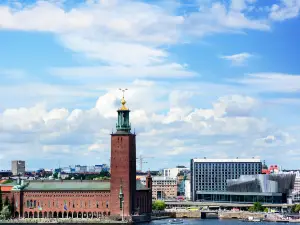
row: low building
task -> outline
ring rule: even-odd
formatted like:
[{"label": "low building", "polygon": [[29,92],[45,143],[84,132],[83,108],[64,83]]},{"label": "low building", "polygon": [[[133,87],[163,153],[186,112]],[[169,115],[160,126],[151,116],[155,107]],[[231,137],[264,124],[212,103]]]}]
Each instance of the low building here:
[{"label": "low building", "polygon": [[[152,199],[175,199],[177,196],[177,191],[178,189],[177,184],[177,180],[173,178],[157,176],[153,176],[152,179]],[[140,180],[143,185],[146,185],[146,177],[140,177]]]},{"label": "low building", "polygon": [[3,177],[7,178],[11,177],[13,175],[11,171],[7,171],[4,170],[0,171],[0,178],[5,178]]}]

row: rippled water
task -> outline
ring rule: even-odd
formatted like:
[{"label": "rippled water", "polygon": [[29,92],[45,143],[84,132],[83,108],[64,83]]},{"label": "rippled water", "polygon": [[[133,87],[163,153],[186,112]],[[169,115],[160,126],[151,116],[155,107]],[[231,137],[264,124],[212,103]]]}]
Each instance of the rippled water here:
[{"label": "rippled water", "polygon": [[[227,220],[209,219],[203,219],[205,220],[197,219],[183,219],[184,223],[182,224],[187,225],[210,225],[234,225],[238,224],[243,225],[241,224],[248,225],[252,224],[267,225],[275,224],[277,225],[282,224],[286,224],[286,223],[260,222],[259,223],[255,222],[245,222],[237,220]],[[152,225],[159,225],[170,224],[168,221],[170,220],[168,219],[164,220],[156,220],[149,223],[143,223],[143,225],[147,225],[145,224]]]}]

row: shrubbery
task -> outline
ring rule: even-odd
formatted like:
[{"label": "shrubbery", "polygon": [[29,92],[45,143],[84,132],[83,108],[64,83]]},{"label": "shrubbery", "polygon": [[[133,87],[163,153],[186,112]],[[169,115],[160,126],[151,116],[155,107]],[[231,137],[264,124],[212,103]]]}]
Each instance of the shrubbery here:
[{"label": "shrubbery", "polygon": [[167,207],[166,206],[165,202],[160,200],[157,200],[153,203],[152,208],[154,210],[163,210]]}]

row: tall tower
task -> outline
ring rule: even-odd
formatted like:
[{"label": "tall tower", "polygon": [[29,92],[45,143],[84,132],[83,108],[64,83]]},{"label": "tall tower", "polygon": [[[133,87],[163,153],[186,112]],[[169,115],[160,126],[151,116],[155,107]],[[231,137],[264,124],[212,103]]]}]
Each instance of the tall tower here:
[{"label": "tall tower", "polygon": [[[123,96],[121,102],[121,108],[117,110],[118,114],[118,118],[116,126],[116,133],[111,134],[111,200],[110,205],[111,213],[115,215],[121,215],[124,213],[125,217],[133,214],[135,210],[136,177],[136,143],[135,134],[131,134],[131,126],[129,118],[130,110],[125,106],[126,102],[124,98],[124,89],[123,91]],[[123,196],[122,200],[121,199],[119,193],[122,185],[122,192]],[[123,204],[119,201],[123,201]]]}]

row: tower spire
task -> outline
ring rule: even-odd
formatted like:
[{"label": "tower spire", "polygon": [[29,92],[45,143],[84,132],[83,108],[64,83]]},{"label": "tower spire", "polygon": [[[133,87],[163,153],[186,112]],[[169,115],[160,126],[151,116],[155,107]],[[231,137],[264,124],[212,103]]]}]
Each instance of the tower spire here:
[{"label": "tower spire", "polygon": [[124,95],[125,91],[129,90],[127,88],[123,89],[119,88],[119,91],[120,89],[123,93],[123,96],[121,100],[121,102],[122,106],[121,106],[120,110],[127,110],[129,109],[125,106],[126,102],[126,99],[125,101]]},{"label": "tower spire", "polygon": [[118,120],[116,125],[117,133],[130,133],[131,127],[129,119],[129,114],[130,110],[126,107],[126,101],[124,97],[124,94],[126,90],[128,90],[127,88],[123,89],[119,88],[123,93],[123,95],[121,101],[122,106],[118,110]]}]

